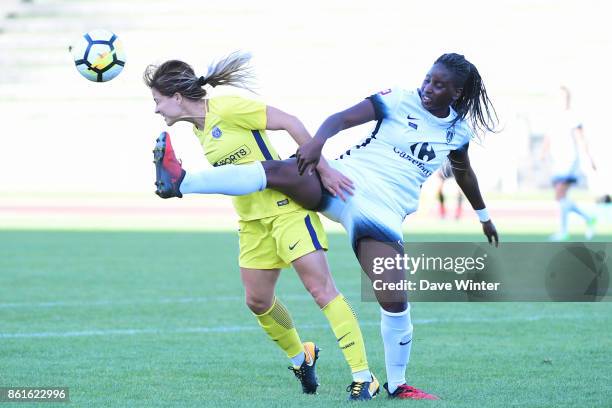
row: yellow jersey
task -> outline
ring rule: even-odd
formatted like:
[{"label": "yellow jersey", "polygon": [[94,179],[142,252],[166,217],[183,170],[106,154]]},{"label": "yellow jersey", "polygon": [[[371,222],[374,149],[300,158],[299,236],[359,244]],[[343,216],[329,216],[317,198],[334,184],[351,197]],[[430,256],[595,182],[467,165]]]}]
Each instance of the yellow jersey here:
[{"label": "yellow jersey", "polygon": [[[214,166],[220,166],[228,164],[240,165],[256,161],[279,160],[280,157],[269,141],[265,131],[267,122],[266,105],[261,102],[247,99],[237,96],[220,96],[208,100],[208,110],[205,114],[204,129],[200,130],[194,126],[194,131],[204,149],[207,160]],[[259,219],[279,215],[300,209],[302,208],[282,193],[269,189],[263,191],[233,198],[233,204],[240,218],[246,221]]]}]

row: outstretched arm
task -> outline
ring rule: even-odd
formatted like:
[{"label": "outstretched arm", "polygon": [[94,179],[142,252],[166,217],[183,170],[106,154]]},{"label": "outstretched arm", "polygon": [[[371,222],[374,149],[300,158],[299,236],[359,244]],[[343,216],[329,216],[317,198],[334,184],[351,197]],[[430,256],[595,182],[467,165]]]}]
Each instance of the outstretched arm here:
[{"label": "outstretched arm", "polygon": [[300,147],[297,152],[298,166],[299,175],[307,171],[312,172],[319,162],[322,149],[327,139],[333,136],[343,130],[366,123],[375,119],[375,110],[371,101],[367,99],[350,108],[332,115],[327,118],[320,127],[312,140]]},{"label": "outstretched arm", "polygon": [[299,146],[312,139],[310,134],[303,124],[297,117],[271,106],[266,106],[266,129],[271,130],[286,130]]},{"label": "outstretched arm", "polygon": [[490,218],[486,209],[485,204],[480,191],[476,175],[471,167],[466,145],[465,147],[451,152],[449,156],[452,168],[453,174],[457,183],[472,206],[473,209],[477,212],[483,228],[483,231],[489,242],[497,247],[499,240],[496,229]]}]

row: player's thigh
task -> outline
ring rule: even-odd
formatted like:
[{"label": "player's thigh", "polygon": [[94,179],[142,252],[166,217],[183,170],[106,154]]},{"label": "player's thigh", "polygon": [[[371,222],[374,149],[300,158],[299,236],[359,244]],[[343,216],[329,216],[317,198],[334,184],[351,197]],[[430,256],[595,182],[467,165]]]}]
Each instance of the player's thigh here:
[{"label": "player's thigh", "polygon": [[302,210],[298,210],[275,217],[273,221],[272,232],[275,241],[277,254],[283,261],[289,264],[294,262],[295,260],[313,252],[321,250],[327,250],[328,244],[327,236],[320,221],[318,214],[312,211]]},{"label": "player's thigh", "polygon": [[[357,245],[357,254],[358,260],[363,270],[371,280],[379,280],[390,283],[398,283],[405,278],[405,273],[402,260],[404,255],[404,251],[397,243],[389,242],[382,242],[369,237],[365,237],[358,240]],[[385,267],[382,273],[375,273],[379,268],[374,267],[378,265],[384,265]],[[394,260],[385,262],[386,259]]]},{"label": "player's thigh", "polygon": [[357,244],[362,238],[369,238],[382,243],[386,243],[393,247],[397,247],[401,251],[403,247],[403,241],[402,226],[403,217],[391,209],[368,197],[355,195],[343,213],[341,221],[349,236],[355,254],[358,255]]},{"label": "player's thigh", "polygon": [[272,233],[272,226],[269,219],[259,219],[261,220],[239,221],[239,244],[240,248],[239,261],[239,266],[242,268],[267,270],[272,269],[280,269],[288,266],[290,262],[285,262],[278,256],[275,238]]},{"label": "player's thigh", "polygon": [[304,286],[310,293],[317,304],[322,308],[338,296],[338,292],[331,274],[327,258],[323,250],[317,250],[294,260],[292,264]]},{"label": "player's thigh", "polygon": [[565,198],[569,189],[571,185],[571,183],[567,181],[567,179],[562,180],[558,179],[554,184],[555,194],[555,198],[558,200]]},{"label": "player's thigh", "polygon": [[261,162],[266,174],[268,188],[278,191],[286,195],[305,208],[314,209],[320,204],[323,192],[323,188],[317,172],[310,174],[299,175],[295,157],[281,161],[277,160],[272,160]]},{"label": "player's thigh", "polygon": [[[364,197],[364,198],[354,200],[343,216],[342,222],[348,233],[356,256],[364,272],[371,281],[377,280],[386,283],[401,283],[405,278],[405,270],[400,267],[390,267],[384,270],[382,274],[374,273],[375,264],[381,264],[391,265],[387,259],[395,260],[402,257],[404,253],[401,225],[403,219],[392,210]],[[391,312],[397,312],[405,310],[405,305],[407,301],[406,291],[397,291],[385,289],[381,291],[375,291],[376,298],[384,309]]]},{"label": "player's thigh", "polygon": [[[402,259],[404,254],[403,248],[397,243],[380,241],[367,237],[363,237],[357,241],[357,256],[360,264],[363,270],[369,278],[371,282],[379,281],[378,286],[382,289],[374,291],[376,297],[382,308],[390,312],[399,312],[404,311],[408,300],[406,290],[401,290],[389,289],[388,283],[396,284],[401,282],[406,279],[406,273],[402,262],[396,262],[397,259]],[[374,273],[374,265],[386,265],[382,273]],[[385,262],[388,258],[394,261]]]},{"label": "player's thigh", "polygon": [[320,307],[324,306],[338,294],[330,272],[325,252],[328,247],[327,238],[319,217],[314,211],[301,210],[276,217],[273,230],[277,245],[277,252],[284,261],[292,264],[306,288]]}]

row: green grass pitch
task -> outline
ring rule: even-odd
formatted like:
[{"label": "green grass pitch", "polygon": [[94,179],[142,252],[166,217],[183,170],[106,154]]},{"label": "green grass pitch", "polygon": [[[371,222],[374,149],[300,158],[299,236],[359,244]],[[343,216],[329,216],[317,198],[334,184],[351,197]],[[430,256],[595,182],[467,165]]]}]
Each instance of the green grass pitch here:
[{"label": "green grass pitch", "polygon": [[[0,386],[69,386],[72,406],[155,407],[239,406],[260,407],[281,406],[326,407],[344,404],[351,377],[326,321],[291,270],[283,271],[277,293],[290,310],[303,340],[315,340],[322,349],[318,370],[321,384],[318,396],[303,396],[283,354],[264,335],[244,304],[237,264],[237,236],[230,232],[59,232],[61,231],[0,231]],[[416,336],[408,372],[409,383],[441,396],[441,402],[388,401],[384,394],[368,406],[507,407],[599,407],[612,405],[612,303],[415,303],[411,306]],[[371,368],[383,383],[385,379],[382,344],[379,333],[379,310],[376,304],[359,302],[359,270],[344,234],[330,234],[330,263],[337,283],[355,307],[363,329]],[[445,239],[481,241],[482,237],[463,235]],[[440,237],[407,235],[408,240],[435,239]],[[516,235],[512,240],[525,240],[531,237]]]}]

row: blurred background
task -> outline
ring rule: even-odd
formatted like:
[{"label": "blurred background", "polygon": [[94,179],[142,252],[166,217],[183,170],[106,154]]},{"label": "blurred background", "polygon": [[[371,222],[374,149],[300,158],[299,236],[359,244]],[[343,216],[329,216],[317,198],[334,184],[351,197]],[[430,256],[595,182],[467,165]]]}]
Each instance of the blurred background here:
[{"label": "blurred background", "polygon": [[[163,130],[169,130],[186,168],[195,169],[208,166],[190,126],[182,122],[169,129],[155,111],[149,89],[143,84],[142,75],[146,65],[176,58],[190,62],[198,74],[205,74],[209,63],[235,50],[251,51],[257,74],[257,98],[300,117],[312,133],[328,115],[347,107],[380,90],[394,86],[417,88],[436,57],[447,52],[460,52],[478,67],[500,118],[500,133],[487,135],[479,145],[472,144],[471,157],[491,212],[505,231],[554,230],[558,219],[550,181],[550,165],[541,156],[542,139],[554,118],[559,85],[566,85],[572,92],[572,102],[582,122],[598,168],[571,194],[579,203],[600,213],[598,229],[611,231],[609,211],[595,200],[609,192],[612,170],[606,156],[609,145],[608,98],[612,90],[606,75],[610,62],[612,35],[603,1],[439,1],[435,3],[407,1],[353,1],[325,0],[294,4],[281,1],[178,1],[0,0],[0,110],[2,117],[0,175],[0,228],[76,227],[109,228],[233,228],[235,221],[229,197],[200,197],[163,201],[154,196],[152,153],[155,137]],[[108,83],[91,83],[78,75],[68,48],[84,32],[101,27],[117,33],[128,56],[124,72]],[[421,209],[407,220],[408,229],[479,229],[470,210],[456,223],[440,222],[433,183],[424,187]],[[369,133],[367,125],[347,131],[328,142],[324,154],[331,159]],[[296,151],[290,136],[277,131],[271,138],[284,158]],[[238,92],[232,89],[214,89],[210,95]],[[454,198],[454,188],[450,182],[444,190]]]}]

